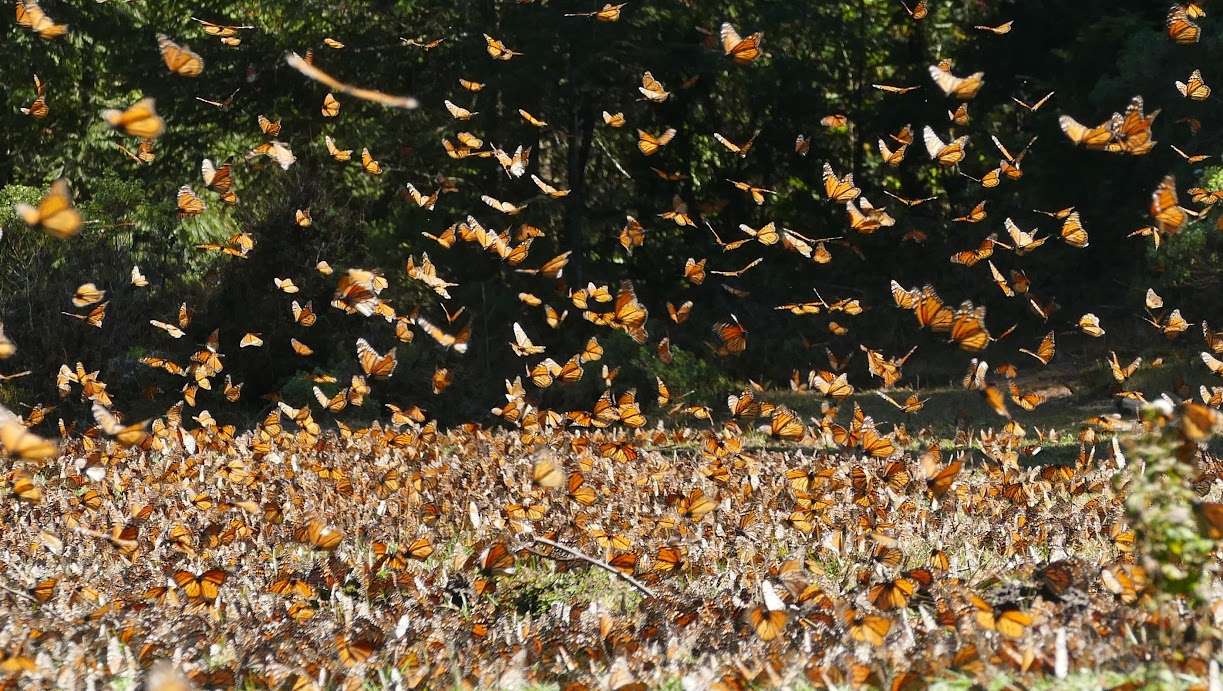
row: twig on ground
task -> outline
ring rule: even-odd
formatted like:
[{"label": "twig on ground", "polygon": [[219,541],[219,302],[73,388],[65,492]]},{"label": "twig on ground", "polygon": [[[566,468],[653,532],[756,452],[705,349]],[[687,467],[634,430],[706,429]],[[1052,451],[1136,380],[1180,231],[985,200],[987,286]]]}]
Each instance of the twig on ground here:
[{"label": "twig on ground", "polygon": [[33,597],[27,593],[11,588],[0,582],[0,589],[14,595],[32,602],[37,602],[36,598]]},{"label": "twig on ground", "polygon": [[[605,562],[585,554],[576,549],[542,537],[532,536],[532,542],[546,545],[563,551],[571,555],[576,559],[580,560],[602,569],[624,580],[646,596],[651,598],[656,597],[655,593],[642,583],[630,575],[626,574]],[[556,557],[531,550],[536,555],[554,560]]]}]

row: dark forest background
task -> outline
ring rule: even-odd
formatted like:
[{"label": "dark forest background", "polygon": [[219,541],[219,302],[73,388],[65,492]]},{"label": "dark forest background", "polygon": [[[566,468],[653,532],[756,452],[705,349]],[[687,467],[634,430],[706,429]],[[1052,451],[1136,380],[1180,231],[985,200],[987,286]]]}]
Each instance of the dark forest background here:
[{"label": "dark forest background", "polygon": [[[368,2],[47,2],[42,8],[73,31],[50,43],[10,23],[0,47],[0,321],[21,350],[3,369],[34,374],[0,385],[6,403],[55,400],[54,373],[63,362],[101,370],[119,407],[150,410],[183,382],[135,363],[149,353],[183,360],[219,327],[227,372],[246,385],[239,407],[202,397],[219,420],[251,419],[275,392],[299,405],[310,398],[310,373],[352,374],[354,338],[365,336],[380,351],[397,344],[392,324],[349,316],[327,306],[336,280],[313,271],[316,262],[380,270],[390,279],[385,296],[402,315],[417,306],[433,323],[447,323],[436,296],[403,273],[406,259],[427,251],[444,277],[458,283],[448,307],[467,306],[474,334],[466,356],[440,350],[423,334],[399,346],[400,370],[375,392],[375,402],[417,403],[446,420],[484,419],[522,363],[506,347],[514,320],[555,353],[571,353],[596,332],[625,383],[645,385],[663,373],[674,390],[711,398],[749,379],[784,387],[792,370],[826,365],[824,345],[844,356],[862,342],[894,354],[920,343],[919,358],[936,372],[961,372],[968,356],[924,333],[890,304],[889,279],[909,286],[932,282],[951,305],[967,298],[988,305],[991,330],[1020,324],[1006,350],[1032,345],[1047,329],[1068,334],[1081,313],[1095,311],[1110,329],[1105,343],[1062,340],[1066,358],[1098,359],[1100,350],[1139,351],[1159,335],[1142,324],[1142,292],[1153,286],[1191,321],[1219,320],[1222,236],[1211,219],[1193,223],[1159,251],[1128,233],[1147,224],[1151,189],[1171,170],[1180,187],[1221,188],[1219,97],[1198,104],[1179,97],[1172,81],[1223,63],[1217,16],[1204,18],[1203,42],[1189,50],[1166,39],[1162,3],[1123,1],[932,2],[930,17],[915,23],[895,0],[634,1],[614,24],[563,15],[599,9],[589,2],[439,2],[431,0]],[[1003,217],[1055,234],[1059,223],[1033,212],[1074,206],[1091,234],[1091,247],[1078,251],[1054,240],[1023,265],[1039,298],[1060,305],[1047,324],[993,288],[983,264],[972,269],[948,264],[948,256],[1002,230]],[[990,133],[1017,151],[1035,134],[1021,180],[986,191],[969,178],[931,164],[919,140],[924,123],[946,135],[950,102],[932,85],[926,66],[951,58],[957,74],[985,71],[986,86],[970,106],[972,143],[960,170],[978,177],[998,164]],[[543,229],[523,267],[572,251],[560,283],[524,275],[467,243],[446,251],[420,233],[438,233],[472,213],[492,230],[528,223]],[[1163,111],[1153,127],[1160,145],[1147,157],[1124,157],[1074,148],[1057,128],[1060,112],[1094,125],[1137,95]],[[651,314],[648,345],[590,326],[566,299],[566,289],[631,279]],[[316,65],[347,81],[420,98],[421,108],[401,112],[343,96],[339,118],[320,117],[324,89],[286,66],[283,54],[312,48]],[[79,237],[63,243],[26,228],[12,211],[13,202],[35,202],[57,177],[67,177],[88,224]],[[895,227],[864,237],[848,230],[844,210],[823,200],[820,175],[824,161],[854,176],[866,196],[899,219]],[[139,165],[115,148],[135,146],[100,120],[101,109],[128,106],[142,95],[154,97],[168,127],[150,164]],[[758,244],[724,256],[703,221],[727,240],[771,220],[812,238],[840,236],[826,265]],[[240,204],[228,208],[209,194],[206,214],[178,220],[174,192],[185,183],[203,195],[198,168],[203,157],[234,162]],[[462,129],[506,149],[532,147],[528,175],[511,179],[488,159],[451,160],[440,143]],[[850,330],[843,338],[829,333],[827,315],[794,318],[775,306],[815,298],[814,288],[827,300],[858,297],[868,309],[858,317],[833,316]],[[287,171],[245,153],[262,141],[257,115],[280,119],[298,161]],[[88,280],[109,291],[109,315],[101,330],[65,316],[75,286]],[[723,20],[764,36],[765,56],[747,67],[724,57],[716,33]],[[169,76],[158,53],[157,32],[191,45],[208,63],[197,80]],[[733,314],[751,331],[747,355],[719,359],[708,346],[711,326]],[[899,169],[883,166],[874,142],[911,122],[919,137]],[[759,255],[766,264],[742,276],[692,285],[682,276],[685,259],[708,257],[709,269],[736,269]],[[330,160],[323,135],[358,153],[367,146],[386,170],[379,178]],[[258,243],[246,260],[195,249],[243,230]],[[174,342],[148,324],[149,318],[172,322],[182,301],[196,312],[186,338]],[[222,46],[190,18],[251,26],[238,47]],[[515,296],[528,290],[570,316],[555,331]],[[551,393],[553,406],[588,404],[602,387],[593,371],[577,389]],[[635,129],[660,132],[669,126],[679,135],[655,157],[639,155]],[[639,100],[637,86],[648,69],[674,94],[660,106]],[[320,322],[303,336],[288,314],[290,300],[313,300]],[[629,255],[616,239],[629,214],[646,226],[646,244]],[[34,99],[34,73],[46,83],[51,116],[36,121],[19,112]],[[430,213],[404,197],[406,182],[428,193],[444,184],[453,187]],[[504,217],[480,203],[481,194],[531,204],[520,216]],[[441,396],[432,396],[428,380],[439,362],[455,370],[454,385]],[[776,191],[762,207],[729,186],[729,177]],[[695,302],[691,320],[680,328],[666,319],[665,302]],[[698,225],[683,229],[657,215],[685,201]],[[484,32],[524,55],[496,62],[485,51]],[[529,172],[573,192],[559,201],[539,196]],[[749,156],[737,157],[713,139],[715,131],[739,143],[757,135]],[[990,216],[981,224],[952,223],[985,198]],[[884,189],[912,198],[939,195],[938,200],[909,209],[882,194]],[[445,98],[480,113],[468,123],[449,118]],[[1164,144],[1217,157],[1191,167]],[[236,343],[245,331],[261,331],[266,347],[239,350]],[[670,336],[676,358],[666,366],[653,353],[662,336]],[[301,336],[317,353],[305,360],[289,351],[288,338]],[[291,277],[303,291],[290,297],[274,289],[273,277]],[[628,124],[618,130],[603,125],[601,111],[624,112]],[[303,231],[292,223],[295,209],[310,208],[315,226]],[[971,28],[1009,20],[1015,28],[1003,37]],[[1034,114],[1010,100],[1035,101],[1051,90],[1057,94]],[[922,87],[899,97],[873,88],[875,83]],[[133,263],[151,279],[147,290],[129,286]],[[993,260],[1004,272],[1021,264],[1002,251]],[[519,107],[550,123],[537,129],[518,116]],[[795,136],[812,139],[808,156],[795,155]],[[488,83],[479,94],[462,89],[459,78]],[[400,40],[446,40],[428,51]],[[929,235],[923,244],[900,239],[913,228]],[[847,115],[846,126],[824,126],[822,117]],[[81,403],[64,402],[67,416],[87,410]],[[323,45],[324,36],[347,44],[341,51]],[[859,361],[850,378],[867,383]],[[652,169],[684,173],[666,181]],[[1202,122],[1195,135],[1183,118]]]}]

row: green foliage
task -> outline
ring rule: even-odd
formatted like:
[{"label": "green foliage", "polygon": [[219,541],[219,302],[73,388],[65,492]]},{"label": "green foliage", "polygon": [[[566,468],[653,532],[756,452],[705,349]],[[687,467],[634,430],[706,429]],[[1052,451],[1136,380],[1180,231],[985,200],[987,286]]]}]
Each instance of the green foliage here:
[{"label": "green foliage", "polygon": [[1182,432],[1182,425],[1173,424],[1152,407],[1145,412],[1146,423],[1153,431],[1132,446],[1130,471],[1117,479],[1127,488],[1126,509],[1135,531],[1137,552],[1151,579],[1157,605],[1182,596],[1189,596],[1200,602],[1208,596],[1205,591],[1215,567],[1215,542],[1202,534],[1192,511],[1196,498],[1193,487],[1197,472],[1193,462],[1197,454],[1196,442],[1187,440]]},{"label": "green foliage", "polygon": [[[668,364],[662,362],[649,348],[639,348],[631,361],[633,365],[649,375],[663,379],[671,391],[673,400],[678,401],[680,397],[687,397],[693,401],[716,401],[720,395],[734,388],[736,384],[727,374],[717,361],[699,357],[698,355],[678,347],[671,347],[672,362]],[[647,386],[646,390],[653,390],[652,386]]]}]

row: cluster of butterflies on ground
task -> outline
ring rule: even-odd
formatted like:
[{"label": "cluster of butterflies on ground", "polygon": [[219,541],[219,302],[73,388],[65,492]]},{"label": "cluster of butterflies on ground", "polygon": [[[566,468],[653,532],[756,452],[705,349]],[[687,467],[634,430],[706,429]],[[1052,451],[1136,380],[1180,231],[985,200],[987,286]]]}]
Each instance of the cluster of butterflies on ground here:
[{"label": "cluster of butterflies on ground", "polygon": [[[418,307],[404,313],[379,296],[390,280],[378,272],[355,268],[340,272],[330,305],[349,313],[386,320],[398,341],[411,342],[419,330],[446,350],[463,355],[471,338],[472,320],[456,326],[466,308],[444,309],[447,326],[439,326]],[[896,307],[912,313],[919,328],[943,335],[960,349],[975,355],[1012,333],[1014,326],[995,336],[987,325],[985,307],[964,301],[958,308],[945,304],[932,285],[905,287],[893,281],[891,291]],[[524,222],[515,233],[493,231],[469,214],[440,233],[423,235],[445,252],[462,243],[478,246],[521,274],[552,282],[560,281],[571,253],[563,252],[533,268],[524,268],[533,242],[545,232]],[[507,380],[506,402],[491,411],[508,422],[599,427],[638,419],[635,392],[611,393],[617,369],[603,365],[606,391],[591,409],[559,413],[539,408],[518,379]],[[1022,268],[1003,274],[991,260],[999,248],[1022,258],[1044,247],[1051,237],[1022,227],[1008,216],[1002,223],[1009,240],[1004,242],[993,232],[976,246],[952,254],[950,263],[969,268],[984,264],[994,285],[1008,298],[1022,297],[1039,320],[1048,321],[1056,303],[1039,298]],[[1058,119],[1064,135],[1075,146],[1121,155],[1144,156],[1156,147],[1150,129],[1160,111],[1146,112],[1143,98],[1136,95],[1125,109],[1090,127],[1065,113]],[[624,332],[638,343],[648,343],[649,309],[637,298],[631,281],[615,287],[591,283],[567,294],[574,307],[593,325]],[[1151,224],[1134,231],[1159,243],[1177,234],[1191,218],[1208,214],[1223,197],[1223,190],[1189,189],[1196,210],[1181,206],[1175,179],[1169,174],[1151,195]],[[829,202],[845,208],[849,234],[871,235],[897,223],[886,207],[869,202],[850,174],[840,175],[827,161],[822,168],[823,193]],[[314,64],[313,50],[286,55],[287,64],[328,89],[319,106],[321,118],[339,117],[342,107],[338,94],[402,109],[418,107],[417,99],[344,83]],[[781,247],[817,264],[831,261],[828,244],[841,238],[813,239],[771,221],[760,228],[740,225],[744,238],[724,242],[710,222],[703,222],[725,253],[752,243]],[[57,180],[37,205],[18,204],[15,210],[26,223],[62,240],[79,233],[83,223],[66,180]],[[135,139],[134,150],[116,145],[137,162],[154,158],[154,143],[167,126],[147,97],[126,108],[103,110],[101,118],[120,134]],[[381,353],[362,338],[355,347],[360,369],[348,386],[329,396],[315,386],[317,402],[332,413],[362,402],[370,379],[383,379],[395,373],[396,349]],[[211,390],[224,369],[216,333],[186,366],[160,357],[145,357],[144,364],[184,378],[183,399],[193,407],[198,390]],[[513,180],[527,175],[531,147],[504,148],[488,144],[472,131],[462,130],[440,142],[451,159],[490,158]],[[526,379],[538,390],[582,380],[586,365],[602,360],[603,347],[593,335],[582,351],[565,358],[542,357],[525,366]],[[969,107],[986,82],[982,72],[958,76],[946,60],[927,68],[933,84],[956,108],[948,113],[952,128],[970,123]],[[829,352],[830,368],[792,374],[791,385],[841,401],[854,392],[843,370],[848,358]],[[919,132],[931,163],[957,172],[970,144],[969,135],[945,135],[928,123]],[[838,337],[850,333],[837,319],[862,313],[865,306],[857,299],[826,300],[819,299],[778,305],[777,310],[796,315],[828,314],[828,330]],[[169,74],[191,80],[205,73],[205,59],[189,48],[159,33],[155,42]],[[287,170],[297,160],[277,121],[260,114],[257,124],[263,140],[251,148],[247,158],[266,156]],[[732,67],[748,68],[763,56],[761,32],[742,37],[730,23],[721,25],[720,47]],[[1204,11],[1198,3],[1174,4],[1167,15],[1167,35],[1177,44],[1196,44]],[[975,179],[985,189],[1023,178],[1022,163],[1036,137],[1016,154],[991,134],[1000,157],[998,166]],[[747,351],[749,330],[733,313],[713,325],[713,353],[727,358]],[[223,204],[239,204],[233,164],[202,160],[201,183]],[[87,282],[71,298],[76,311],[64,313],[92,327],[104,327],[107,292]],[[408,258],[405,273],[447,301],[456,283],[447,280],[426,251]],[[31,0],[16,0],[18,24],[49,40],[67,33]],[[1042,211],[1061,224],[1056,236],[1071,248],[1087,247],[1090,237],[1077,210]],[[877,143],[884,164],[901,166],[918,135],[908,124]],[[707,259],[688,258],[681,272],[691,285],[700,285],[711,275],[738,277],[764,263],[760,257],[732,271],[707,269]],[[987,382],[985,361],[974,359],[967,383],[981,390],[992,409],[1009,417],[1003,392]],[[890,358],[865,346],[870,373],[892,387],[909,356]],[[255,237],[240,231],[226,241],[201,244],[198,249],[244,259],[257,249]],[[800,439],[801,420],[782,406],[765,406],[772,435]],[[208,200],[187,183],[174,195],[177,212],[183,220],[206,212]],[[225,47],[239,47],[244,27],[191,18]],[[642,156],[654,156],[677,136],[675,128],[656,133],[637,129],[637,147]],[[672,99],[675,94],[647,70],[636,89],[647,106]],[[1014,381],[1018,369],[1007,362],[994,370],[1009,380],[1009,399],[1028,411],[1043,402],[1038,394],[1019,392]],[[515,321],[509,346],[520,358],[538,358],[547,352]],[[705,420],[712,412],[704,405],[673,403],[665,381],[658,379],[658,405]],[[542,308],[547,324],[555,329],[569,314],[525,290],[518,295],[525,308]],[[185,337],[192,313],[184,302],[174,322],[153,318],[150,325],[176,340]],[[1199,69],[1174,86],[1184,98],[1203,102],[1211,93]],[[1190,326],[1177,309],[1148,319],[1169,340]],[[645,244],[646,227],[630,215],[619,236],[626,252]],[[697,218],[677,196],[674,207],[657,215],[682,227],[697,228]],[[294,299],[288,311],[296,325],[308,329],[316,319],[313,301]],[[523,55],[487,33],[482,37],[490,59],[509,62]],[[1053,359],[1057,347],[1052,330],[1032,349],[1019,349],[1044,366]],[[404,197],[432,212],[446,186],[427,194],[407,183]],[[36,99],[24,112],[39,120],[50,112],[43,83],[35,76]],[[483,195],[482,202],[498,213],[513,218],[528,206]],[[731,184],[762,206],[773,191],[734,179]],[[1214,355],[1220,337],[1202,325],[1210,351],[1201,357],[1215,374],[1223,371]],[[445,99],[447,114],[463,128],[479,114]],[[355,155],[325,135],[323,145],[334,162],[346,165]],[[1106,333],[1097,315],[1081,315],[1077,329],[1090,338]],[[694,303],[667,304],[667,319],[676,326],[686,323]],[[385,171],[368,147],[358,157],[362,172],[376,178]],[[609,4],[587,16],[599,22],[617,22],[626,4]],[[432,379],[432,393],[441,394],[453,380],[453,367],[438,366]],[[561,199],[569,193],[531,173],[530,177],[545,199]],[[737,156],[750,156],[752,141],[740,144],[717,132],[714,139]],[[974,225],[988,219],[984,200],[954,222]],[[308,359],[314,352],[303,335],[287,344],[295,355]],[[277,277],[273,287],[290,296],[300,291],[293,276]],[[603,112],[604,125],[615,129],[626,125],[626,114]],[[297,209],[292,222],[306,230],[314,224],[309,209]],[[936,198],[913,199],[885,189],[887,195],[909,208]],[[1012,98],[1019,108],[1035,112],[1051,100],[1052,92],[1031,104]],[[519,108],[523,121],[535,128],[549,127],[545,119]],[[900,96],[920,87],[876,84],[877,89]],[[657,357],[670,363],[670,336],[657,341]],[[264,347],[259,332],[246,332],[240,347]],[[1008,22],[976,29],[1002,37],[1013,27]],[[225,378],[225,399],[237,401],[242,387]],[[915,22],[929,14],[924,2],[906,9]],[[143,287],[149,283],[138,266],[131,269],[131,285]],[[461,90],[475,94],[487,85],[461,78]],[[811,139],[799,134],[795,153],[805,157]],[[920,399],[895,405],[908,414],[921,409]],[[343,51],[344,43],[328,36],[322,43],[332,51]],[[325,277],[336,272],[324,259],[314,268]],[[845,123],[845,115],[824,117],[827,127]],[[337,384],[336,376],[320,375],[315,384]],[[905,238],[922,241],[921,231],[911,230]],[[1194,164],[1206,156],[1181,154]],[[1111,366],[1120,383],[1125,369]]]},{"label": "cluster of butterflies on ground", "polygon": [[[767,660],[768,670],[729,672],[722,688],[741,689],[732,680],[804,674],[810,679],[891,678],[911,682],[945,667],[975,676],[1000,665],[1020,673],[1046,671],[1070,650],[1077,667],[1103,664],[1149,613],[1142,608],[1148,576],[1130,560],[1136,534],[1117,519],[1121,498],[1109,489],[1122,459],[1085,457],[1073,466],[1020,469],[1012,462],[961,473],[967,457],[932,444],[918,456],[852,457],[750,449],[730,430],[637,430],[629,433],[638,445],[692,444],[689,454],[647,453],[633,463],[597,451],[598,437],[565,433],[503,434],[467,425],[445,432],[400,415],[389,425],[326,435],[299,420],[295,433],[280,408],[269,413],[249,437],[204,427],[187,430],[180,402],[151,435],[166,453],[141,453],[93,433],[72,438],[67,451],[80,460],[64,473],[40,480],[20,469],[12,493],[22,505],[61,507],[44,521],[15,525],[7,540],[27,547],[1,577],[22,582],[32,624],[43,633],[0,653],[1,673],[56,679],[61,686],[92,669],[70,646],[110,646],[106,637],[80,636],[81,628],[111,628],[132,655],[106,662],[112,675],[174,654],[196,685],[230,687],[240,674],[251,685],[354,687],[392,660],[410,689],[458,672],[474,686],[497,686],[496,676],[519,664],[583,680],[625,658],[634,678],[647,678],[664,641],[718,668],[722,658]],[[627,611],[579,594],[533,618],[526,630],[504,611],[516,592],[515,574],[546,558],[563,570],[580,568],[555,546],[566,543],[634,582],[648,598]],[[1032,549],[1105,552],[1098,575],[1075,557],[1029,564]],[[457,658],[434,646],[434,636],[404,636],[405,630],[443,634],[463,651]],[[1002,585],[1012,560],[1024,561],[1026,572]],[[205,620],[216,637],[186,635]],[[89,374],[77,371],[82,387],[98,387]],[[1057,627],[1071,634],[1056,643]]]}]

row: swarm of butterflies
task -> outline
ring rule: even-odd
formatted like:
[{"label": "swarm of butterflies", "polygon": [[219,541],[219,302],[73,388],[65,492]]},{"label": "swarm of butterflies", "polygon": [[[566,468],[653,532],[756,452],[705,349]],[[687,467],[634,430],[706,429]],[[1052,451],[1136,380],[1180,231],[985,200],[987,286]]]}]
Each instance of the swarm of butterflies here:
[{"label": "swarm of butterflies", "polygon": [[[276,401],[251,431],[220,423],[201,403],[241,401],[243,384],[227,371],[219,328],[182,361],[148,354],[138,362],[174,383],[175,400],[159,418],[131,422],[112,400],[103,371],[68,361],[55,374],[58,392],[90,407],[95,425],[82,430],[59,418],[57,442],[35,428],[51,423],[54,406],[0,411],[0,446],[10,458],[0,515],[6,524],[0,598],[14,616],[0,626],[0,680],[73,687],[104,677],[132,675],[169,687],[506,686],[558,681],[566,688],[637,689],[678,675],[696,689],[804,684],[921,688],[924,680],[948,671],[988,679],[994,671],[1054,675],[1160,652],[1139,633],[1169,614],[1147,612],[1148,576],[1133,558],[1135,533],[1124,521],[1124,492],[1109,481],[1126,463],[1116,435],[1135,426],[1115,414],[1084,420],[1072,464],[1034,467],[1060,433],[1022,424],[1051,394],[1021,387],[1020,371],[1053,363],[1059,338],[1102,338],[1106,326],[1091,312],[1015,351],[1020,363],[988,364],[984,355],[1016,330],[989,324],[984,305],[944,303],[935,286],[890,283],[892,306],[821,297],[775,306],[781,318],[827,315],[829,333],[845,337],[850,319],[869,308],[893,310],[896,321],[931,333],[973,358],[960,384],[996,416],[1001,429],[958,429],[950,452],[928,432],[907,429],[929,400],[897,388],[917,348],[892,355],[859,343],[877,392],[906,422],[880,424],[864,411],[847,367],[853,355],[828,352],[828,367],[792,373],[788,388],[821,401],[817,416],[803,416],[755,381],[715,408],[673,393],[662,375],[648,398],[621,387],[602,343],[618,331],[671,363],[670,337],[650,337],[651,312],[630,281],[569,287],[565,296],[590,331],[579,351],[559,353],[522,324],[538,309],[554,330],[570,315],[532,292],[518,293],[524,316],[500,329],[523,369],[508,373],[489,427],[477,421],[443,430],[420,403],[387,404],[379,422],[354,428],[341,417],[397,372],[397,347],[423,334],[453,362],[467,356],[476,322],[452,299],[447,258],[456,246],[489,253],[547,295],[562,281],[571,252],[533,260],[531,244],[545,232],[524,222],[515,233],[490,229],[471,208],[404,261],[403,276],[318,261],[314,269],[335,288],[310,300],[292,275],[273,279],[298,336],[267,344],[259,331],[234,323],[239,348],[281,348],[309,363],[311,328],[324,308],[369,320],[369,335],[355,340],[351,372],[312,375],[312,398]],[[830,161],[822,164],[822,193],[847,219],[839,236],[813,239],[774,221],[727,239],[680,198],[656,217],[694,233],[708,232],[725,253],[758,243],[823,265],[853,237],[888,231],[897,219]],[[1074,208],[1043,212],[1057,228],[1052,232],[990,217],[983,200],[953,223],[995,223],[1003,230],[949,257],[1049,323],[1057,305],[1038,296],[1023,269],[998,270],[995,252],[1026,258],[1053,240],[1075,250],[1090,245],[1085,221]],[[1016,153],[991,134],[999,165],[975,178],[965,171],[971,106],[987,79],[944,61],[928,67],[930,93],[949,102],[948,122],[919,126],[928,164],[972,178],[983,190],[1020,181],[1035,135]],[[529,177],[540,195],[521,203],[481,195],[483,205],[506,218],[570,193],[531,172],[531,147],[498,147],[477,134],[480,113],[458,104],[487,85],[463,78],[443,106],[456,127],[438,142],[450,159],[481,158],[513,180]],[[1137,95],[1095,126],[1061,113],[1065,145],[1118,156],[1147,156],[1157,145],[1150,128],[1160,114]],[[1170,174],[1151,192],[1148,221],[1131,233],[1160,247],[1223,200],[1223,191],[1189,187],[1185,206]],[[318,142],[290,141],[279,120],[259,115],[246,159],[269,158],[284,171],[296,163],[293,147],[311,146],[375,179],[387,172],[367,146],[357,156],[328,135]],[[420,108],[418,99],[340,80],[318,65],[311,49],[285,55],[287,65],[321,89],[317,117],[340,118],[348,98],[396,109]],[[99,114],[122,141],[116,148],[139,165],[156,158],[156,141],[171,126],[146,98]],[[183,223],[215,204],[240,204],[235,162],[204,159],[198,183],[182,184],[172,200]],[[69,243],[86,225],[63,178],[37,203],[14,208],[28,226]],[[519,576],[543,570],[603,574],[607,588],[509,614],[531,587]],[[764,36],[723,23],[712,42],[736,71],[766,58]],[[86,281],[74,291],[63,314],[86,328],[105,328],[108,290]],[[173,79],[197,79],[207,71],[202,55],[161,33],[152,42]],[[748,354],[750,328],[729,312],[713,325],[709,348],[716,358]],[[1189,48],[1201,38],[1202,4],[1178,2],[1166,14],[1167,38]],[[1153,332],[1175,341],[1194,326],[1152,289],[1143,305]],[[441,300],[443,317],[393,304],[383,295],[393,281],[417,283]],[[542,393],[599,376],[601,393],[584,408],[549,410]],[[692,257],[676,268],[690,285],[739,276],[777,259],[760,257],[727,271]],[[69,34],[32,0],[16,0],[16,24],[50,43]],[[1200,428],[1217,427],[1223,387],[1202,385],[1182,406]],[[908,125],[876,138],[885,165],[904,166],[919,129]],[[272,249],[246,231],[197,248],[238,260]],[[186,304],[149,322],[151,339],[188,337],[194,311]],[[1117,399],[1145,403],[1147,395],[1126,385],[1144,363],[1107,359]],[[1223,335],[1202,322],[1200,360],[1212,376],[1223,376]],[[680,96],[647,70],[631,88],[647,108]],[[206,36],[234,49],[253,27],[193,18]],[[653,157],[680,134],[636,128],[637,153]],[[647,224],[629,215],[617,238],[628,254],[648,243]],[[1173,85],[1184,99],[1207,102],[1212,92],[1200,69]],[[405,184],[404,201],[432,213],[450,181],[431,191]],[[509,37],[477,36],[492,61],[522,59]],[[455,376],[453,364],[437,366],[421,399],[445,394]],[[613,23],[634,6],[608,3],[573,20]],[[53,103],[36,74],[29,118],[46,119]],[[1202,501],[1200,512],[1212,537],[1223,531],[1223,505]],[[763,207],[775,191],[732,179],[730,186]],[[682,327],[695,304],[666,302],[664,324]],[[712,139],[735,156],[750,157],[752,145],[715,132]],[[1200,494],[1218,496],[1216,460],[1203,466]],[[0,327],[0,361],[15,355],[23,338]],[[1190,673],[1205,673],[1206,659],[1195,651],[1177,661]],[[602,111],[603,127],[622,129],[633,116]],[[547,129],[547,114],[517,110],[525,124]],[[874,84],[896,99],[924,87]],[[902,10],[916,23],[930,14],[923,0]],[[446,39],[412,38],[402,44],[427,51]],[[933,201],[882,191],[905,208]],[[314,225],[309,208],[290,219],[305,233]],[[1052,92],[1033,103],[1011,99],[1032,113],[1051,103]],[[144,289],[151,280],[133,265],[130,285]],[[811,137],[798,134],[794,155],[806,157]],[[323,36],[321,45],[342,56],[345,43]],[[974,28],[1001,37],[1013,23]],[[842,127],[848,118],[832,113],[821,124]],[[1208,158],[1171,147],[1192,165]]]}]

